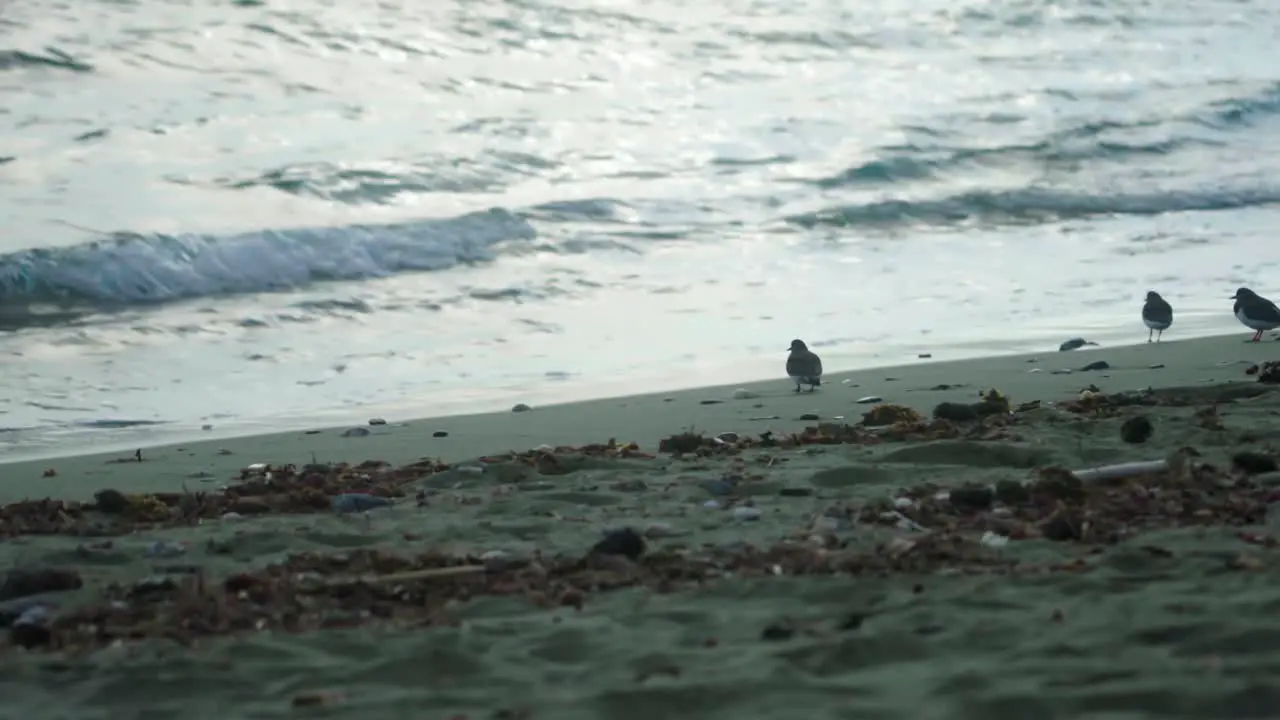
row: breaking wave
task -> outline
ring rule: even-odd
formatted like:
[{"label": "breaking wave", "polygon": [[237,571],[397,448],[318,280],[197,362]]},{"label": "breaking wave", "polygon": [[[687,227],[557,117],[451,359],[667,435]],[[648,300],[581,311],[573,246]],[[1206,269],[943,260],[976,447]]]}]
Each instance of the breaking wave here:
[{"label": "breaking wave", "polygon": [[431,271],[494,259],[500,243],[533,240],[537,233],[526,220],[506,210],[497,209],[451,218],[393,225],[259,231],[228,236],[115,233],[109,239],[68,247],[27,250],[0,256],[0,300],[7,304],[46,301],[119,305],[153,303],[206,296],[284,290],[319,281],[371,279],[408,271]]}]

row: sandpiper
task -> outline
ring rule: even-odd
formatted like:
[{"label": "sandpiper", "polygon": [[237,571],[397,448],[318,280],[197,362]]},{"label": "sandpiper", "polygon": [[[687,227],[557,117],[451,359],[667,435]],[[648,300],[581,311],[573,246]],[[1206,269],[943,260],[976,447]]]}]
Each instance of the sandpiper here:
[{"label": "sandpiper", "polygon": [[1171,326],[1173,321],[1173,309],[1157,292],[1149,291],[1146,295],[1145,303],[1142,309],[1142,318],[1144,323],[1149,329],[1148,343],[1152,342],[1152,333],[1156,333],[1155,341],[1159,342],[1163,332]]},{"label": "sandpiper", "polygon": [[796,385],[795,392],[799,394],[802,385],[809,385],[812,393],[821,384],[822,366],[821,360],[816,354],[809,350],[802,340],[796,339],[791,342],[789,355],[786,365],[786,370],[789,377]]},{"label": "sandpiper", "polygon": [[1256,331],[1250,342],[1259,342],[1264,331],[1280,328],[1280,310],[1275,303],[1258,295],[1250,289],[1241,286],[1231,298],[1235,300],[1233,311],[1236,318],[1243,324]]}]

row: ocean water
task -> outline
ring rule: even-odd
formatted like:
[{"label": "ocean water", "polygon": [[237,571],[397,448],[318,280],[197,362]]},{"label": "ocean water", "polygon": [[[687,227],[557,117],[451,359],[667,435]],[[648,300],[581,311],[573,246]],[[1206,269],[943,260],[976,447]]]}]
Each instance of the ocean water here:
[{"label": "ocean water", "polygon": [[779,375],[789,340],[801,336],[821,351],[829,369],[1049,347],[1077,334],[1110,344],[1146,338],[1137,314],[1146,289],[1161,290],[1178,312],[1169,338],[1244,330],[1231,318],[1228,296],[1241,283],[1280,296],[1275,229],[1280,223],[1280,67],[1268,60],[1280,30],[1280,7],[1257,0],[1174,5],[1141,1],[647,0],[442,0],[430,3],[301,0],[5,2],[0,7],[0,439],[9,457],[213,431],[227,433],[368,418],[471,411]]}]

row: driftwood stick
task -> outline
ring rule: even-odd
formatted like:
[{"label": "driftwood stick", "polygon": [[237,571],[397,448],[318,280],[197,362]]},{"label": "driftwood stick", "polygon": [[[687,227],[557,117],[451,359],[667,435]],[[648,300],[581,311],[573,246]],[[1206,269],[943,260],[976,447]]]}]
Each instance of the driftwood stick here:
[{"label": "driftwood stick", "polygon": [[1162,472],[1168,469],[1168,460],[1159,460],[1130,462],[1072,471],[1074,475],[1084,483],[1089,483],[1105,481],[1128,477]]},{"label": "driftwood stick", "polygon": [[372,584],[383,584],[464,576],[483,573],[487,568],[482,565],[463,565],[449,567],[435,568],[386,574],[335,578],[325,582],[326,586],[336,586],[351,585],[359,583]]}]

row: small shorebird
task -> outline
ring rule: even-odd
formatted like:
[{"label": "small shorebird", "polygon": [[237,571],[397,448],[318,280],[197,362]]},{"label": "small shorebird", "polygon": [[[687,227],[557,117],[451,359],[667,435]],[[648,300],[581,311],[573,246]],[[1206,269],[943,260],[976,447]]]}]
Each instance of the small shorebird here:
[{"label": "small shorebird", "polygon": [[1159,342],[1163,332],[1171,326],[1173,321],[1173,309],[1157,292],[1149,291],[1146,295],[1145,303],[1142,309],[1142,318],[1144,323],[1149,329],[1148,343],[1152,342],[1152,332],[1156,333],[1156,342]]},{"label": "small shorebird", "polygon": [[1236,318],[1243,324],[1256,331],[1250,342],[1259,342],[1264,331],[1280,328],[1280,310],[1275,303],[1258,295],[1250,289],[1241,286],[1231,298],[1235,300],[1233,311]]},{"label": "small shorebird", "polygon": [[802,384],[809,385],[812,393],[821,384],[822,366],[821,360],[816,354],[809,350],[803,341],[796,339],[791,342],[789,355],[786,365],[786,370],[789,377],[796,385],[795,392],[800,393]]}]

